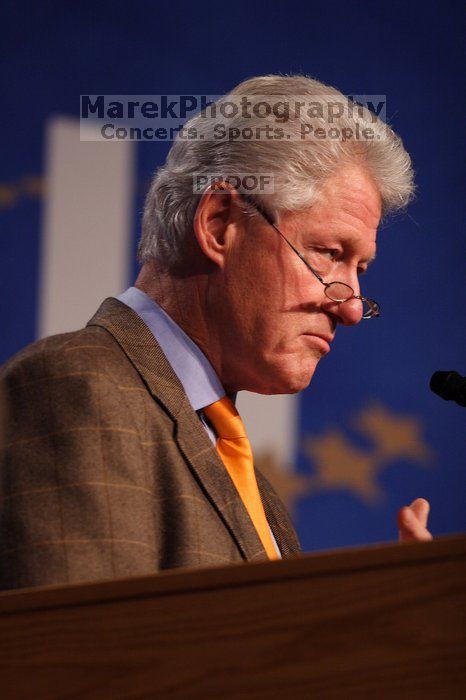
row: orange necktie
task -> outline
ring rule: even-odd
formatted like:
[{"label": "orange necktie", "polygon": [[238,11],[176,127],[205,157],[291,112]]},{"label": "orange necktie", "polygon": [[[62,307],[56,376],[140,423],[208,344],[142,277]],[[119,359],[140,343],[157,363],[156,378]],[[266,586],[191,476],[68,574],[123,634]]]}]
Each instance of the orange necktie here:
[{"label": "orange necktie", "polygon": [[269,526],[266,517],[254,472],[252,450],[242,421],[233,403],[227,396],[203,409],[204,414],[211,422],[218,436],[216,446],[219,455],[236,487],[270,559],[275,559],[279,558],[273,542]]}]

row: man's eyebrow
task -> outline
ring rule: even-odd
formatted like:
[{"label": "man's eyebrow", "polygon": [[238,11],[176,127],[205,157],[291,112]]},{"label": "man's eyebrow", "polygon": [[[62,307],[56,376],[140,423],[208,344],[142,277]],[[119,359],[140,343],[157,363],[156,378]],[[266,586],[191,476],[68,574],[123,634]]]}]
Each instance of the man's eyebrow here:
[{"label": "man's eyebrow", "polygon": [[[359,238],[351,236],[352,237],[347,238],[344,236],[336,236],[336,241],[340,243],[344,247],[348,246],[351,247],[358,243]],[[376,257],[376,250],[371,257],[366,259],[361,259],[360,263],[364,264],[368,267],[375,261]],[[311,240],[315,237],[315,233],[307,231],[303,235],[303,240],[307,239]]]},{"label": "man's eyebrow", "polygon": [[366,260],[362,260],[361,262],[366,263],[368,267],[375,261],[376,257],[376,252],[374,252],[374,253],[370,258]]}]

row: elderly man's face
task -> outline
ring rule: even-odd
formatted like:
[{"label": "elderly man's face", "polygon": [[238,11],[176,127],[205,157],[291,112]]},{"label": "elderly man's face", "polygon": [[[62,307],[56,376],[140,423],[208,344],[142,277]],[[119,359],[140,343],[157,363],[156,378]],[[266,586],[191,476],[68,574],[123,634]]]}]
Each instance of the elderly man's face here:
[{"label": "elderly man's face", "polygon": [[[222,348],[220,373],[224,386],[230,391],[245,389],[261,393],[293,393],[303,389],[309,384],[319,360],[328,353],[338,323],[349,325],[358,323],[362,316],[361,302],[355,299],[339,304],[325,297],[324,287],[312,274],[276,231],[259,215],[244,222],[243,230],[236,235],[222,272],[222,282],[217,314]],[[359,278],[375,254],[377,229],[381,214],[381,198],[371,177],[359,166],[347,166],[328,180],[319,203],[302,212],[285,214],[278,224],[281,231],[306,258],[326,282],[336,280],[349,284],[359,294]]]}]

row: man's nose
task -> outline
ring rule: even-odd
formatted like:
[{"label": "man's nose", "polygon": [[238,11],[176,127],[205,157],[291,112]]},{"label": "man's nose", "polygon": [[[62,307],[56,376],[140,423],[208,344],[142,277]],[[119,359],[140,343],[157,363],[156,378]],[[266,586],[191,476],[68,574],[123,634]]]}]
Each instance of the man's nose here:
[{"label": "man's nose", "polygon": [[355,325],[361,321],[363,314],[363,305],[360,299],[352,298],[350,300],[336,304],[335,307],[332,311],[340,323],[346,326]]},{"label": "man's nose", "polygon": [[[354,297],[344,302],[337,302],[327,299],[325,305],[326,311],[336,317],[338,323],[348,326],[355,325],[361,321],[363,314],[363,305],[361,300]],[[354,294],[360,294],[359,286],[357,280],[350,285],[354,291]]]},{"label": "man's nose", "polygon": [[[335,311],[340,323],[347,326],[355,325],[361,321],[363,316],[364,311],[363,302],[353,296],[352,298],[347,301],[340,303],[338,308]],[[353,290],[353,295],[360,295],[361,292],[359,284],[359,278],[355,270],[351,270],[348,280],[344,280]]]}]

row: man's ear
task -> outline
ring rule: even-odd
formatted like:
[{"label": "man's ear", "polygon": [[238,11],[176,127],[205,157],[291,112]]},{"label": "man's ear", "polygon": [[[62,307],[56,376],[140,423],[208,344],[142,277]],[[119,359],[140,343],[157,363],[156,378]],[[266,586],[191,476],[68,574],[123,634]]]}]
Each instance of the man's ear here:
[{"label": "man's ear", "polygon": [[227,183],[219,183],[219,185],[209,188],[202,196],[197,208],[193,224],[195,237],[204,255],[217,265],[223,267],[224,262],[232,243],[232,237],[235,224],[239,223],[239,216],[240,210],[237,204],[239,196],[237,191]]}]

